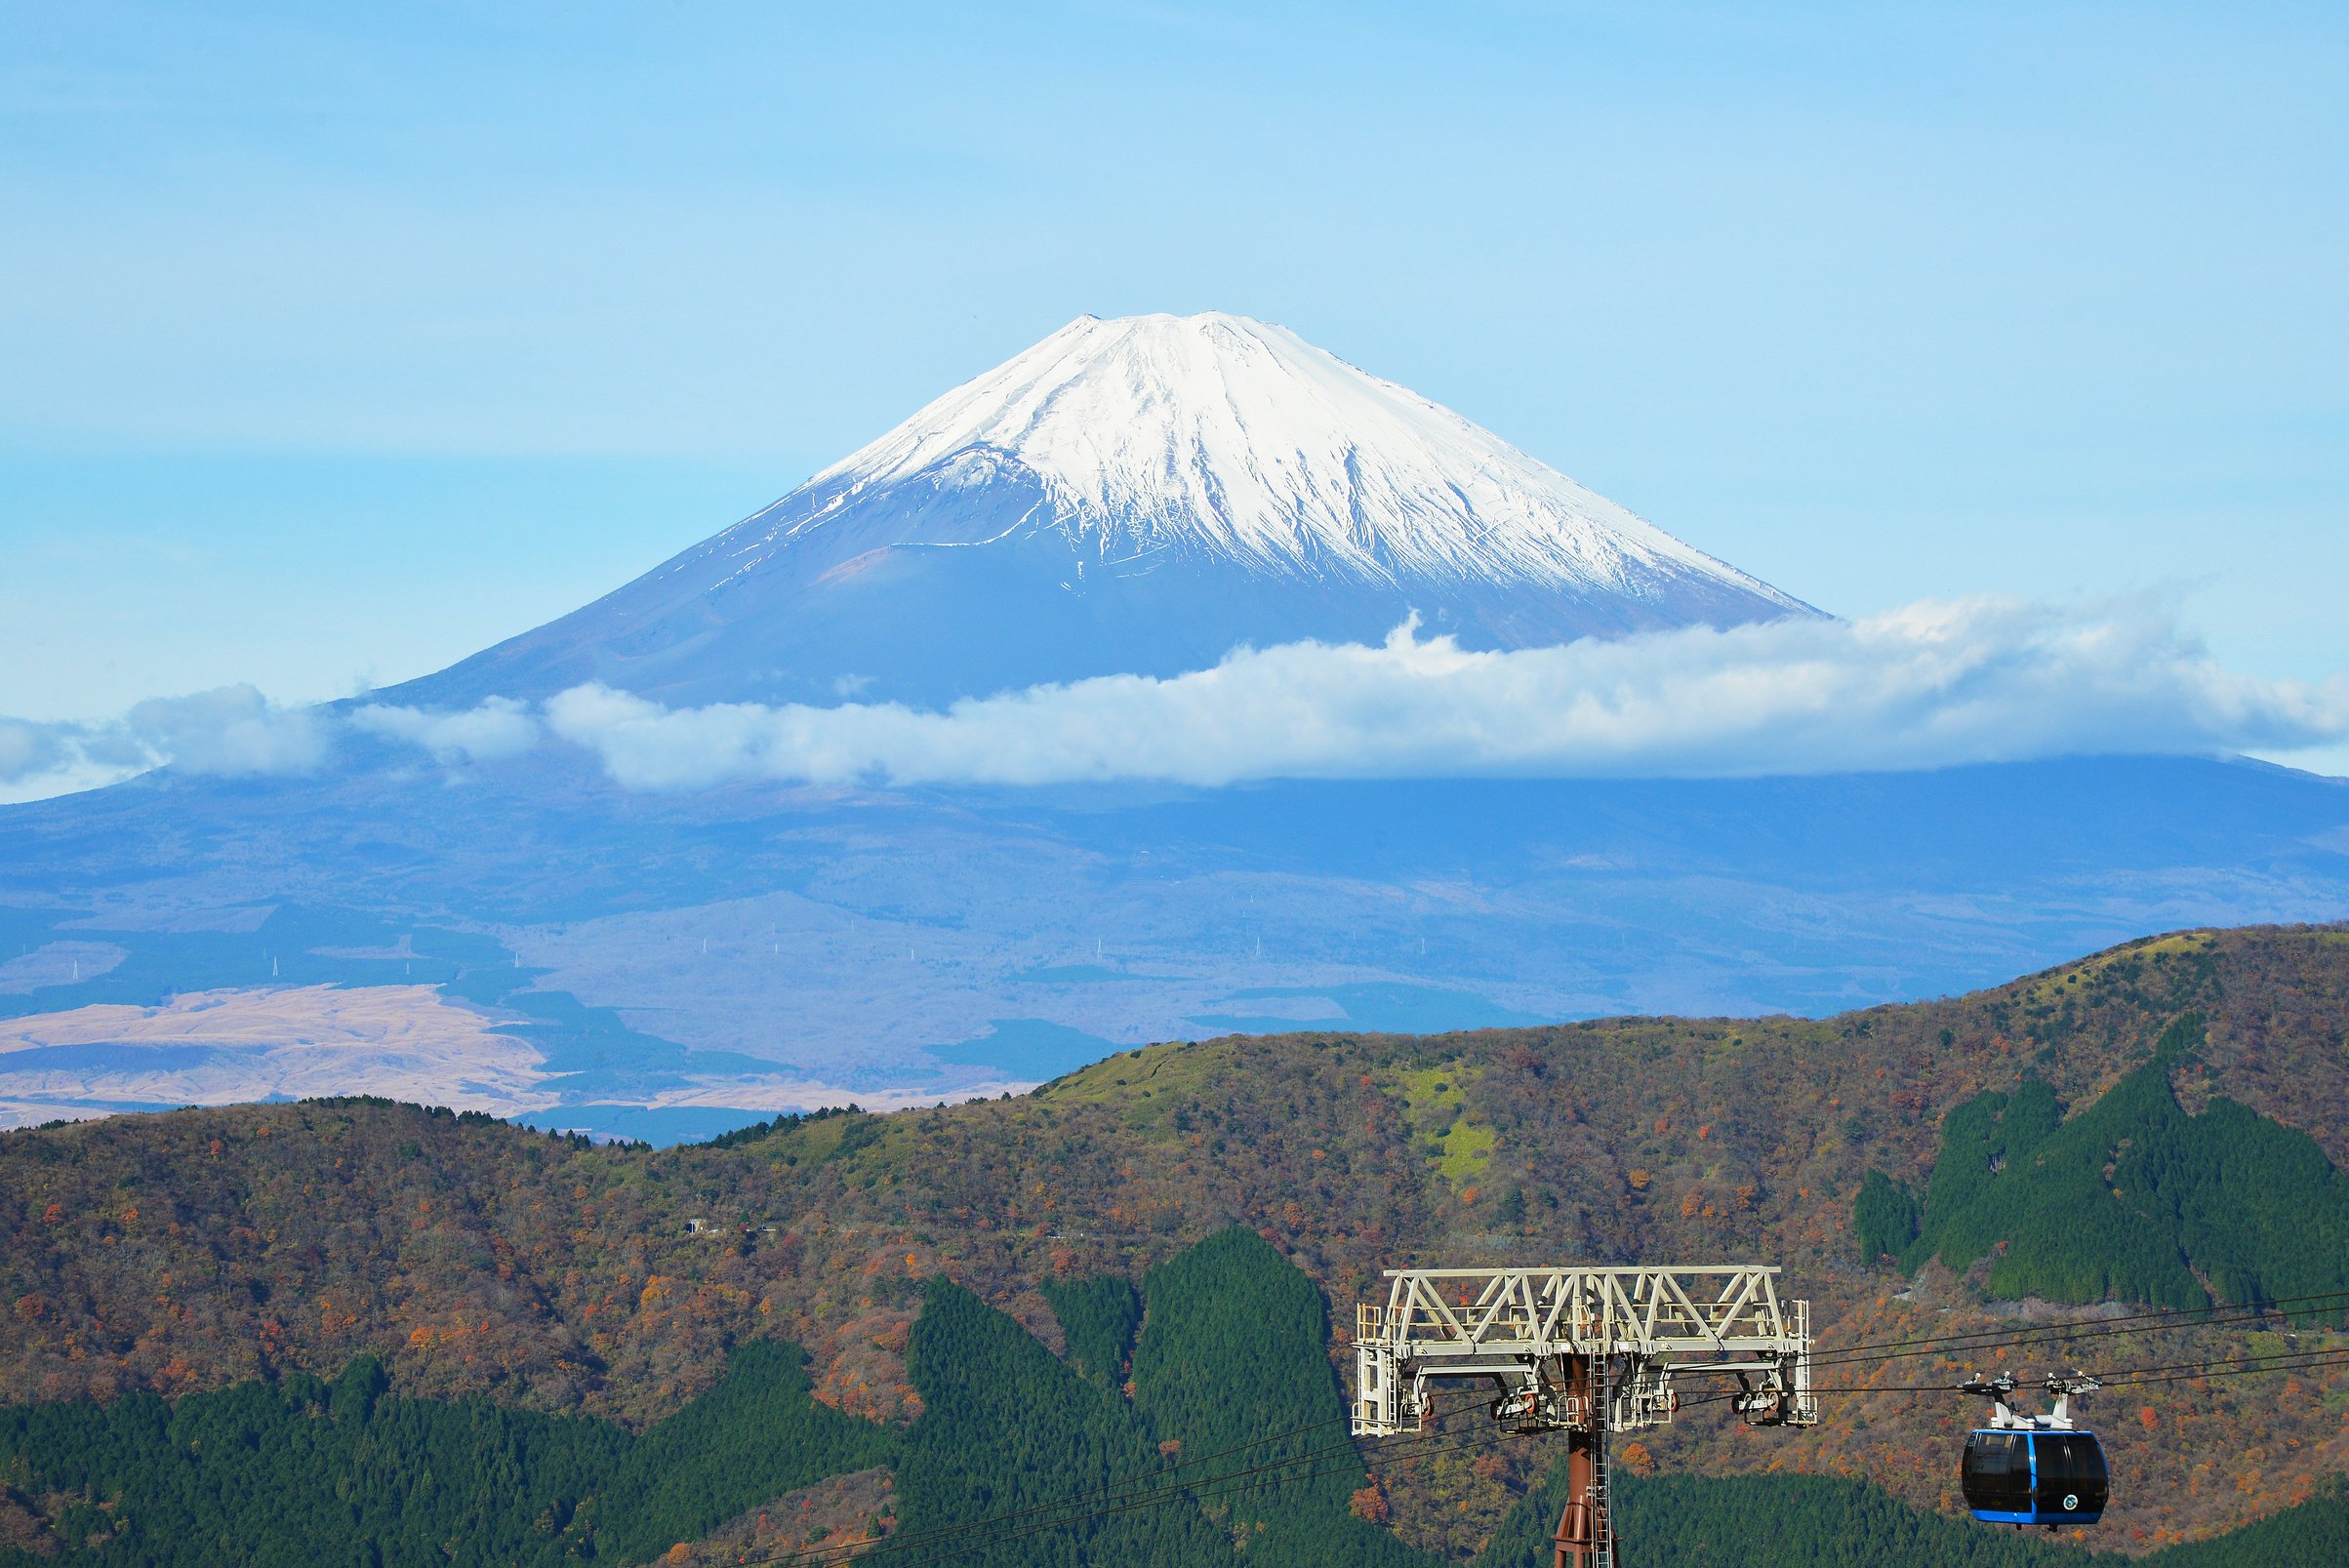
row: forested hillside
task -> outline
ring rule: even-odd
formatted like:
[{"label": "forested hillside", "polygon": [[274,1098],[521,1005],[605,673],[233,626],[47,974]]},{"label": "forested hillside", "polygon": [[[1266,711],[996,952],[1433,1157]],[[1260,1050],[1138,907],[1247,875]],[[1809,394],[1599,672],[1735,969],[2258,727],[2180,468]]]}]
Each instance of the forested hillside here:
[{"label": "forested hillside", "polygon": [[[1673,1476],[1629,1479],[1619,1488],[1622,1529],[1643,1560],[1687,1568],[2058,1568],[2142,1564],[2146,1568],[2322,1568],[2349,1560],[2349,1498],[2337,1486],[2322,1497],[2222,1537],[2163,1548],[2141,1558],[2085,1548],[2073,1542],[1924,1513],[1864,1481],[1808,1476]],[[1562,1477],[1553,1476],[1508,1518],[1476,1568],[1551,1568],[1551,1534],[1564,1498]]]},{"label": "forested hillside", "polygon": [[2028,1076],[2010,1094],[1987,1093],[1960,1105],[1945,1117],[1942,1144],[1923,1205],[1905,1186],[1871,1170],[1854,1208],[1854,1232],[1862,1258],[1890,1257],[1910,1268],[1932,1257],[1957,1271],[1988,1260],[1986,1286],[1994,1295],[2080,1303],[2119,1300],[2180,1307],[2265,1301],[2310,1302],[2287,1315],[2293,1325],[2349,1322],[2349,1178],[2332,1168],[2316,1141],[2223,1097],[2209,1097],[2198,1115],[2185,1113],[2171,1076],[2192,1068],[2206,1040],[2204,1017],[2190,1012],[2164,1030],[2152,1058],[2068,1119],[2045,1081]]},{"label": "forested hillside", "polygon": [[594,1417],[551,1417],[472,1399],[444,1402],[390,1396],[381,1364],[362,1356],[330,1385],[304,1373],[166,1401],[149,1394],[12,1408],[0,1413],[0,1548],[92,1564],[369,1568],[452,1561],[552,1565],[584,1557],[636,1562],[707,1534],[751,1507],[818,1479],[884,1463],[897,1452],[891,1431],[815,1403],[793,1347],[758,1341],[742,1346],[711,1391],[639,1435]]},{"label": "forested hillside", "polygon": [[[1352,1452],[1313,1284],[1253,1231],[1232,1227],[1153,1268],[1140,1294],[1139,1341],[1100,1347],[1136,1369],[1122,1388],[1039,1341],[963,1287],[933,1277],[906,1350],[920,1412],[903,1428],[841,1415],[812,1400],[794,1348],[767,1341],[739,1346],[715,1387],[638,1436],[597,1418],[542,1416],[472,1399],[445,1402],[393,1397],[373,1358],[358,1359],[330,1385],[304,1374],[181,1397],[61,1402],[0,1411],[0,1567],[196,1564],[242,1568],[333,1564],[361,1568],[827,1559],[858,1545],[978,1568],[1441,1568],[1381,1528],[1384,1476],[1412,1449],[1558,1451],[1491,1428],[1471,1399],[1446,1412],[1431,1434]],[[2045,1568],[2077,1559],[2073,1549],[1923,1513],[1863,1483],[1785,1476],[1639,1478],[1623,1484],[1624,1526],[1645,1554],[1685,1566],[1901,1562],[1919,1568]],[[2156,1553],[2162,1568],[2332,1562],[2349,1540],[2349,1500],[2336,1491],[2230,1536]],[[1477,1553],[1474,1568],[1546,1568],[1562,1475],[1556,1463]],[[1056,1288],[1066,1335],[1134,1288],[1111,1276]],[[888,1471],[849,1518],[815,1511],[828,1479],[845,1491],[881,1465]]]},{"label": "forested hillside", "polygon": [[[2180,1276],[2036,1254],[2039,1170],[2073,1202],[2110,1162],[2150,1161],[2137,1209],[2206,1301],[2265,1288],[2303,1213],[2320,1226],[2349,1146],[2349,932],[2297,929],[2199,934],[2135,944],[1981,995],[1814,1021],[1626,1020],[1435,1038],[1318,1033],[1169,1045],[1122,1054],[1022,1098],[893,1115],[792,1118],[720,1147],[611,1148],[388,1104],[321,1102],[137,1117],[0,1136],[0,1397],[19,1406],[185,1394],[260,1380],[288,1398],[372,1355],[396,1401],[583,1420],[652,1442],[762,1342],[806,1346],[814,1398],[898,1442],[893,1499],[858,1495],[910,1528],[1027,1485],[969,1468],[1007,1441],[1000,1388],[956,1381],[985,1360],[1022,1379],[1021,1422],[1048,1409],[1071,1436],[1058,1473],[1099,1475],[1217,1446],[1336,1395],[1342,1328],[1387,1266],[1551,1261],[1776,1261],[1813,1304],[1826,1347],[2044,1317],[2004,1293],[2170,1303]],[[2349,1461],[2349,1381],[2324,1370],[2148,1386],[2093,1403],[2118,1477],[2100,1544],[2139,1551],[2290,1509],[2305,1532]],[[1964,1357],[1931,1356],[1845,1369],[1817,1430],[1756,1433],[1697,1409],[1623,1452],[1638,1497],[1713,1497],[1694,1476],[1866,1477],[1871,1507],[1955,1511],[1955,1446],[1976,1408],[1912,1387],[1962,1376]],[[1284,1531],[1460,1563],[1499,1547],[1550,1460],[1540,1445],[1493,1443],[1329,1474],[1270,1508],[1242,1491],[1198,1515],[1260,1560],[1287,1560]],[[1979,1365],[2127,1367],[2243,1352],[2246,1328],[2219,1325],[1973,1352]],[[2247,1177],[2311,1196],[2259,1210],[2279,1232],[2263,1240],[2209,1204]],[[1234,1230],[1282,1266],[1226,1290],[1199,1283]],[[1264,1321],[1319,1346],[1318,1373],[1252,1363]],[[1995,1131],[2004,1162],[1987,1186],[1964,1181]]]}]

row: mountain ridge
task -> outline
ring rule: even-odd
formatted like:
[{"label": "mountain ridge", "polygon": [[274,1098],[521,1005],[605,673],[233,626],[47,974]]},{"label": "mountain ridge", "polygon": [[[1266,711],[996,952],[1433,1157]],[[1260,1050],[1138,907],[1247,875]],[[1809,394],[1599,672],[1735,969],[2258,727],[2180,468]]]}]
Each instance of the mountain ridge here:
[{"label": "mountain ridge", "polygon": [[[2338,851],[2349,786],[2267,767],[2165,759],[2077,761],[1824,780],[1297,784],[1217,789],[834,792],[745,785],[690,796],[622,795],[534,754],[450,780],[363,773],[312,781],[225,781],[157,775],[108,791],[0,813],[0,943],[1,1017],[46,1018],[97,1003],[157,1008],[181,992],[299,985],[444,986],[434,1006],[519,1008],[563,1103],[554,1124],[668,1142],[800,1107],[904,1093],[934,1099],[992,1080],[1033,1081],[1141,1042],[1246,1029],[1339,1027],[1422,1032],[1542,1017],[1840,1011],[1852,1005],[1968,990],[2154,928],[2334,919],[2349,897],[2349,864]],[[833,1084],[837,1096],[776,1097],[775,1078]]]},{"label": "mountain ridge", "polygon": [[[732,1342],[775,1336],[807,1347],[818,1398],[891,1423],[915,1415],[906,1346],[929,1278],[946,1274],[1059,1350],[1098,1363],[1119,1332],[1061,1334],[1049,1285],[1113,1274],[1131,1280],[1236,1224],[1312,1279],[1341,1324],[1386,1266],[1759,1257],[1786,1266],[1828,1347],[2046,1320],[2046,1307],[1989,1300],[1986,1278],[1931,1266],[1907,1279],[1864,1261],[1851,1206],[1871,1171],[1922,1174],[1943,1148],[1945,1113],[2034,1077],[2079,1107],[2162,1054],[2155,1042],[2183,1016],[2209,1020],[2176,1093],[2187,1106],[2226,1098],[2314,1140],[2336,1168],[2349,1163],[2349,931],[2331,927],[2187,933],[2140,941],[1963,998],[1875,1008],[1831,1019],[1625,1019],[1421,1038],[1340,1031],[1160,1045],[1118,1054],[1027,1096],[880,1115],[789,1118],[717,1147],[618,1148],[385,1103],[324,1102],[175,1112],[0,1136],[0,1401],[195,1389],[381,1356],[402,1392],[652,1422],[710,1386]],[[2149,1386],[2093,1407],[2126,1488],[2101,1538],[2133,1550],[2216,1532],[2292,1506],[2349,1464],[2349,1374],[2335,1370]],[[1955,1509],[1954,1451],[1975,1409],[1904,1391],[1963,1376],[1953,1356],[1874,1366],[1883,1389],[1831,1400],[1826,1424],[1759,1442],[1709,1405],[1640,1440],[1659,1466],[1676,1471],[1867,1473],[1913,1507]],[[1396,1525],[1412,1544],[1465,1561],[1535,1477],[1515,1461],[1485,1469],[1447,1465],[1387,1484]],[[2242,1329],[2157,1326],[2142,1337],[2089,1344],[2090,1370],[2243,1354]]]},{"label": "mountain ridge", "polygon": [[587,680],[674,703],[877,698],[926,703],[1104,673],[1172,674],[1212,664],[1235,647],[1305,640],[1374,643],[1412,616],[1474,648],[1519,648],[1670,626],[1736,624],[1818,611],[1689,545],[1430,400],[1360,371],[1278,326],[1210,313],[1079,320],[940,398],[772,503],[580,610],[381,696],[387,701],[453,707],[494,697],[538,698]]}]

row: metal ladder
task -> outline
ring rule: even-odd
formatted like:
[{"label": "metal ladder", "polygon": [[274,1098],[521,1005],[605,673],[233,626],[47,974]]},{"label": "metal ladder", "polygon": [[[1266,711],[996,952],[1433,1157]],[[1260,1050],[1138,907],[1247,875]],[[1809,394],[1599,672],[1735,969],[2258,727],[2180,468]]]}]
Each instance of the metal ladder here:
[{"label": "metal ladder", "polygon": [[1600,1524],[1593,1568],[1617,1568],[1615,1545],[1617,1537],[1612,1510],[1611,1488],[1612,1409],[1608,1357],[1600,1357],[1593,1369],[1595,1424],[1593,1454],[1593,1499]]}]

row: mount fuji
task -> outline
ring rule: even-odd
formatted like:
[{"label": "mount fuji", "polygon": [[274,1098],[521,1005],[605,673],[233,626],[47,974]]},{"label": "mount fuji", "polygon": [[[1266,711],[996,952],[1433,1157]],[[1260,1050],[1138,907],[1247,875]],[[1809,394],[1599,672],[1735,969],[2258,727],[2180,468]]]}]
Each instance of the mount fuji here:
[{"label": "mount fuji", "polygon": [[384,697],[443,707],[493,696],[535,698],[588,680],[666,702],[882,700],[928,702],[1112,672],[1167,675],[1210,665],[1235,646],[1301,641],[1374,643],[1411,615],[1469,648],[1513,649],[1663,627],[1734,624],[1817,611],[1693,548],[1430,400],[1355,368],[1284,329],[1233,314],[1080,319],[945,396],[753,515],[585,608]]},{"label": "mount fuji", "polygon": [[444,756],[365,727],[363,704],[419,723],[495,721],[530,736],[534,708],[588,681],[666,704],[936,703],[1090,676],[1201,670],[1242,644],[1378,643],[1410,618],[1469,649],[1511,650],[1649,630],[1817,617],[1807,605],[1692,548],[1459,417],[1263,323],[1218,314],[1079,321],[948,395],[756,514],[584,608],[419,680],[344,705],[333,759],[312,773],[237,777],[165,768],[111,787],[0,810],[0,1125],[192,1103],[370,1092],[609,1133],[673,1140],[818,1105],[894,1106],[1010,1091],[1148,1040],[1304,1028],[1427,1031],[1634,1012],[1822,1013],[1989,985],[2145,932],[2202,923],[2338,919],[2349,906],[2349,786],[2265,765],[2182,757],[2080,757],[1876,775],[1724,779],[1281,778],[1211,788],[1142,783],[1002,786],[790,785],[759,774],[702,788],[630,792],[557,740]]}]

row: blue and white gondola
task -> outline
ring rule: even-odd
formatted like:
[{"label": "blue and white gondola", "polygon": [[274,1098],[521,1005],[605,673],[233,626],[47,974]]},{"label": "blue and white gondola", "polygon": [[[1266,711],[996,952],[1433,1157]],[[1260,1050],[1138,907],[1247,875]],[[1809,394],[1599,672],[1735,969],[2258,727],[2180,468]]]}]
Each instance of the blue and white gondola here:
[{"label": "blue and white gondola", "polygon": [[2052,1528],[2097,1523],[2109,1500],[2109,1471],[2095,1432],[2073,1426],[2069,1400],[2097,1387],[2095,1381],[2076,1376],[2047,1378],[2046,1387],[2056,1400],[2051,1415],[2027,1417],[2014,1412],[2010,1397],[2016,1383],[2008,1376],[1964,1384],[1963,1391],[1988,1396],[1995,1402],[1991,1426],[1970,1432],[1962,1463],[1961,1489],[1973,1518],[1986,1522]]}]

